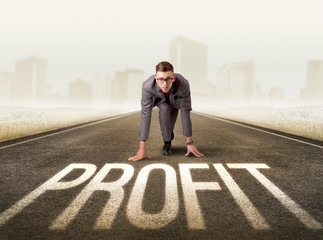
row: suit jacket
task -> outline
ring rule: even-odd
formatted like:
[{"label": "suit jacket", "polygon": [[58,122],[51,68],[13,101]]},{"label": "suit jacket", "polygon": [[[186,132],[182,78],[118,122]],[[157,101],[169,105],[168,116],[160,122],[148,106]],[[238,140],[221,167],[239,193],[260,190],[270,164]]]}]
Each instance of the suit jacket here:
[{"label": "suit jacket", "polygon": [[[151,115],[153,107],[157,106],[162,103],[166,102],[166,98],[163,92],[159,92],[160,88],[157,82],[156,83],[155,75],[153,75],[143,82],[142,87],[141,112],[141,124],[139,134],[139,140],[147,140],[149,135],[149,131],[151,122]],[[191,104],[191,100],[189,83],[181,74],[174,73],[176,79],[173,83],[171,90],[170,88],[171,93],[169,96],[169,102],[172,108],[173,107],[181,110],[181,117],[183,129],[183,136],[192,136],[192,126],[190,118]]]}]

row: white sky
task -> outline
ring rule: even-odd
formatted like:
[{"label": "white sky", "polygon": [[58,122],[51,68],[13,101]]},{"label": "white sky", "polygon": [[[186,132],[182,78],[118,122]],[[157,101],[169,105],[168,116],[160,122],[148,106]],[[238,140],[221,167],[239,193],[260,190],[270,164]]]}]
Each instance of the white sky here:
[{"label": "white sky", "polygon": [[254,60],[256,65],[256,81],[260,82],[266,93],[269,87],[278,86],[284,87],[287,97],[298,98],[299,90],[305,86],[307,61],[312,60],[323,60],[323,0],[224,0],[175,1],[123,0],[116,1],[106,0],[0,0],[0,71],[13,71],[15,61],[31,55],[37,55],[48,59],[48,81],[63,92],[67,90],[68,82],[80,77],[91,83],[95,71],[105,69],[112,74],[117,70],[123,70],[128,67],[143,69],[147,77],[154,73],[154,67],[159,61],[168,59],[168,41],[177,36],[183,36],[203,43],[209,46],[208,59],[208,80],[215,82],[217,69],[227,63]]}]

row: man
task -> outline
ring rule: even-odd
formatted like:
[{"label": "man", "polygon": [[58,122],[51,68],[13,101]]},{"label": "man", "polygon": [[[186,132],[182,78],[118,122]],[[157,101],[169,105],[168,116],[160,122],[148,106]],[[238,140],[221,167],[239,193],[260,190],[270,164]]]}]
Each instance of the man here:
[{"label": "man", "polygon": [[136,155],[127,159],[134,161],[140,160],[144,158],[152,158],[146,152],[145,148],[146,142],[148,138],[151,120],[151,115],[153,107],[156,106],[159,108],[159,119],[164,145],[162,151],[163,155],[172,155],[171,146],[171,142],[174,138],[174,134],[173,132],[179,109],[181,110],[181,117],[183,128],[183,135],[186,136],[187,152],[184,156],[188,156],[191,153],[198,157],[205,156],[198,151],[192,139],[192,126],[190,118],[191,104],[190,90],[188,81],[184,77],[179,74],[174,73],[173,66],[168,62],[164,61],[156,64],[156,73],[143,82],[142,87],[141,112],[141,125],[139,135],[140,144],[139,149]]}]

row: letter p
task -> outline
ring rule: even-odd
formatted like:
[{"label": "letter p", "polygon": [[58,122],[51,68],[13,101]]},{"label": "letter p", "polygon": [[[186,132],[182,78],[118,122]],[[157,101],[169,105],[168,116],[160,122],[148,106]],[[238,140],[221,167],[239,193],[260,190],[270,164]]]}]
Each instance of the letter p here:
[{"label": "letter p", "polygon": [[[47,190],[55,190],[66,189],[74,187],[84,182],[90,178],[96,170],[96,166],[92,164],[71,164],[58,173],[39,187],[17,202],[7,210],[0,214],[0,227],[26,207]],[[60,182],[61,179],[73,170],[78,168],[85,169],[85,172],[75,180],[64,182]]]}]

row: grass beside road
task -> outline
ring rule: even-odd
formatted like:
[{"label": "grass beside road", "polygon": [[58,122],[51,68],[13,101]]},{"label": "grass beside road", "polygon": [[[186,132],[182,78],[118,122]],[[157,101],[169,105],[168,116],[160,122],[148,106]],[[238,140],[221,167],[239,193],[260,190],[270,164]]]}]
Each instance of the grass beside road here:
[{"label": "grass beside road", "polygon": [[122,111],[122,109],[112,108],[108,109],[78,108],[34,108],[12,107],[0,107],[0,142],[6,141],[27,136],[45,132],[76,125],[96,120],[128,112],[130,110]]},{"label": "grass beside road", "polygon": [[300,106],[284,107],[262,107],[258,106],[252,107],[209,107],[205,106],[199,106],[194,110],[212,115],[245,123],[278,131],[316,140],[323,141],[323,105]]}]

